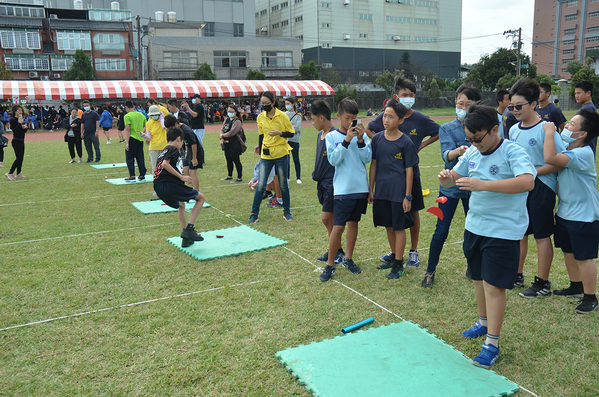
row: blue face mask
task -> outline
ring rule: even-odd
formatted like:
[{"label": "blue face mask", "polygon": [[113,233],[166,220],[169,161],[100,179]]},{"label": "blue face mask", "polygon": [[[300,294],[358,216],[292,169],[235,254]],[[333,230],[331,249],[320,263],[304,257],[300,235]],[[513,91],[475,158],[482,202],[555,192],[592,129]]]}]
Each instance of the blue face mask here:
[{"label": "blue face mask", "polygon": [[576,133],[571,131],[566,128],[565,127],[561,133],[561,137],[563,141],[569,144],[576,141],[576,140],[580,139],[580,137],[578,138],[573,138],[571,134]]},{"label": "blue face mask", "polygon": [[399,98],[399,102],[407,109],[411,109],[415,102],[415,98],[409,97],[401,97],[403,98]]},{"label": "blue face mask", "polygon": [[468,110],[460,109],[456,107],[456,115],[457,115],[459,119],[463,120],[466,115],[467,111]]},{"label": "blue face mask", "polygon": [[90,110],[90,107],[89,106],[85,106],[84,109],[86,112]]},{"label": "blue face mask", "polygon": [[193,98],[192,100],[192,104],[196,104],[196,98]]},{"label": "blue face mask", "polygon": [[234,118],[236,115],[236,113],[234,113],[228,112],[227,114],[229,118]]}]

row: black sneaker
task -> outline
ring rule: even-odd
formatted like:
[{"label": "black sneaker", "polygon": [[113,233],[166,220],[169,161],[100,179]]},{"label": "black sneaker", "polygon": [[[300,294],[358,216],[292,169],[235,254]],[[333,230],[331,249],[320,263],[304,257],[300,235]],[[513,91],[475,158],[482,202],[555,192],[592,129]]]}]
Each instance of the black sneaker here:
[{"label": "black sneaker", "polygon": [[517,277],[514,283],[513,288],[524,288],[525,285],[524,280],[524,276],[523,274],[521,275],[517,275]]},{"label": "black sneaker", "polygon": [[135,182],[136,179],[135,176],[131,176],[124,179],[126,180],[124,181],[129,182]]},{"label": "black sneaker", "polygon": [[393,266],[390,272],[387,276],[388,279],[398,279],[402,276],[404,272],[404,268],[403,266],[399,267]]},{"label": "black sneaker", "polygon": [[182,241],[182,245],[181,243],[182,248],[185,248],[190,246],[194,244],[194,241],[192,240],[187,239],[183,238]]},{"label": "black sneaker", "polygon": [[266,191],[263,193],[262,200],[268,199],[271,199],[273,197],[273,193],[270,191]]},{"label": "black sneaker", "polygon": [[140,181],[144,181],[145,180],[145,176],[138,176],[138,180]]},{"label": "black sneaker", "polygon": [[335,267],[328,265],[326,265],[321,275],[320,276],[320,281],[324,282],[328,281],[332,278],[335,273]]},{"label": "black sneaker", "polygon": [[90,163],[94,161],[92,159],[88,159],[86,162],[86,163]]},{"label": "black sneaker", "polygon": [[186,228],[182,231],[181,236],[181,238],[190,240],[195,241],[204,241],[203,237],[196,232],[194,226],[188,224]]},{"label": "black sneaker", "polygon": [[547,281],[541,279],[537,276],[535,276],[535,280],[531,287],[519,293],[519,295],[525,298],[529,299],[533,299],[539,297],[551,295],[551,282],[547,280]]},{"label": "black sneaker", "polygon": [[587,314],[597,310],[597,309],[599,305],[598,301],[596,297],[591,298],[587,298],[585,297],[579,301],[580,304],[576,307],[575,311],[578,313],[583,314]]},{"label": "black sneaker", "polygon": [[328,260],[328,250],[325,254],[317,258],[316,260],[323,262],[327,262]]},{"label": "black sneaker", "polygon": [[553,293],[554,295],[559,296],[577,298],[583,298],[584,295],[583,288],[578,288],[570,286],[569,287],[564,289],[554,290]]},{"label": "black sneaker", "polygon": [[426,273],[423,281],[422,282],[422,287],[425,288],[432,288],[434,284],[435,273]]},{"label": "black sneaker", "polygon": [[354,274],[358,274],[362,273],[362,269],[358,266],[357,266],[353,260],[354,259],[344,259],[342,263],[343,267],[347,268],[348,269]]}]

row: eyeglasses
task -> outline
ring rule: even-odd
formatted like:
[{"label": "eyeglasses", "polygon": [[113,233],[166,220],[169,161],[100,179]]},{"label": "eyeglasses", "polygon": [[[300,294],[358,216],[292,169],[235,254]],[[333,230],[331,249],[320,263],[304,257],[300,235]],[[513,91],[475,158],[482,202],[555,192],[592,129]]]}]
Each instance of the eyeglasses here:
[{"label": "eyeglasses", "polygon": [[507,108],[511,111],[515,110],[520,111],[525,105],[529,105],[529,103],[524,103],[526,104],[512,105],[508,106]]},{"label": "eyeglasses", "polygon": [[487,135],[491,130],[488,130],[481,138],[475,139],[471,139],[467,137],[466,140],[467,141],[472,144],[473,143],[474,143],[478,144],[482,142]]}]

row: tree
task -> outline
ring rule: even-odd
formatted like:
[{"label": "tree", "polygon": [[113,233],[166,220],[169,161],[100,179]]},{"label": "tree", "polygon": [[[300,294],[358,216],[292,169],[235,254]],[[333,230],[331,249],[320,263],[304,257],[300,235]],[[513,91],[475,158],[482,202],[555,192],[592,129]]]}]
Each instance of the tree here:
[{"label": "tree", "polygon": [[403,71],[403,76],[408,79],[415,83],[416,83],[416,78],[415,74],[414,67],[411,61],[411,56],[409,52],[405,51],[404,50],[401,57],[399,66]]},{"label": "tree", "polygon": [[566,68],[566,71],[572,75],[570,76],[574,76],[584,65],[581,61],[575,60],[570,62],[569,62]]},{"label": "tree", "polygon": [[537,66],[533,64],[530,64],[528,68],[528,77],[532,79],[536,77],[537,77]]},{"label": "tree", "polygon": [[9,66],[4,62],[3,63],[0,59],[0,80],[11,80],[13,79],[12,72]]},{"label": "tree", "polygon": [[246,80],[266,80],[266,78],[265,74],[260,71],[261,70],[253,69],[249,69],[247,74],[246,76]]},{"label": "tree", "polygon": [[348,87],[350,86],[340,85],[336,87],[335,100],[336,104],[339,104],[340,101],[348,97],[353,98],[351,99],[357,100],[358,98],[358,93],[356,88],[352,89]]},{"label": "tree", "polygon": [[498,81],[496,86],[497,90],[507,90],[509,91],[510,89],[515,83],[518,79],[518,77],[510,73],[508,73],[500,78]]},{"label": "tree", "polygon": [[331,68],[324,68],[321,72],[321,80],[325,82],[330,85],[336,85],[341,83],[342,81],[342,77],[338,70]]},{"label": "tree", "polygon": [[431,100],[432,106],[435,107],[436,105],[436,101],[441,97],[442,93],[437,82],[437,79],[433,78],[430,83],[430,87],[428,91],[429,97]]},{"label": "tree", "polygon": [[209,64],[205,62],[204,61],[194,73],[193,75],[194,79],[199,80],[216,80],[217,78],[216,74],[212,72],[211,68]]},{"label": "tree", "polygon": [[[469,76],[473,69],[478,71],[482,84],[479,88],[491,90],[495,88],[499,79],[507,74],[516,75],[517,54],[515,49],[500,48],[492,54],[483,55],[470,71]],[[521,65],[530,64],[530,57],[524,54],[521,57]]]},{"label": "tree", "polygon": [[380,75],[376,77],[375,84],[384,89],[388,97],[395,93],[394,92],[395,80],[396,76],[404,74],[402,70],[395,69],[394,75],[390,70],[386,70]]},{"label": "tree", "polygon": [[450,91],[456,91],[459,87],[459,86],[463,84],[465,82],[461,79],[451,79],[446,82],[446,85],[445,90]]},{"label": "tree", "polygon": [[479,72],[477,68],[473,68],[468,71],[468,73],[466,78],[463,83],[467,83],[471,84],[480,89],[483,85],[483,82]]},{"label": "tree", "polygon": [[70,69],[65,72],[63,76],[63,80],[95,80],[94,74],[94,70],[92,64],[90,56],[86,55],[83,50],[76,50],[74,57],[74,61]]},{"label": "tree", "polygon": [[314,61],[310,61],[309,63],[300,65],[298,70],[298,74],[296,77],[297,80],[316,80],[320,79],[320,75],[317,69],[316,65]]}]

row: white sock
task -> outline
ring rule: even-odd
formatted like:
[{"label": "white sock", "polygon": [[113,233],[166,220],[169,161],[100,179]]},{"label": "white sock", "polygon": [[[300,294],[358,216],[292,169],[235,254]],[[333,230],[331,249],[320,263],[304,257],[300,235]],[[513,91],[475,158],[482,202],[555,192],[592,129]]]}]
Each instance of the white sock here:
[{"label": "white sock", "polygon": [[487,325],[487,318],[485,317],[479,316],[479,322],[481,325],[486,327]]}]

